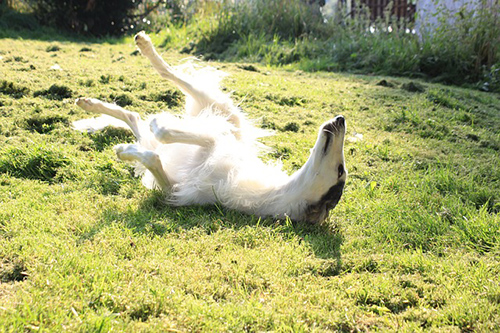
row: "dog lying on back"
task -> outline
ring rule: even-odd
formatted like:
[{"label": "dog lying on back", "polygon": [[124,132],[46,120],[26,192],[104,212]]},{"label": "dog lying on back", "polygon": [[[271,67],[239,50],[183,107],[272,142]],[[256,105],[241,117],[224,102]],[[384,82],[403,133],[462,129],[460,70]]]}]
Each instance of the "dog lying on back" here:
[{"label": "dog lying on back", "polygon": [[263,130],[254,127],[231,99],[218,88],[219,76],[206,81],[207,76],[195,75],[191,77],[178,72],[167,64],[158,54],[147,35],[142,32],[135,36],[136,43],[142,54],[149,59],[155,70],[164,78],[174,83],[186,96],[186,115],[179,117],[166,113],[154,115],[143,121],[137,113],[126,110],[116,105],[89,98],[78,98],[75,103],[85,110],[104,116],[74,122],[74,127],[79,130],[92,131],[100,129],[110,124],[119,125],[110,116],[119,120],[122,125],[131,129],[137,139],[136,144],[121,144],[114,147],[118,158],[124,161],[135,163],[144,185],[150,188],[160,188],[168,197],[168,202],[177,206],[218,203],[228,208],[263,217],[288,217],[293,220],[317,223],[326,219],[330,210],[336,206],[342,195],[347,175],[344,162],[343,146],[346,127],[344,117],[338,116],[322,125],[319,130],[317,140],[305,165],[291,176],[283,172],[280,167],[263,162],[258,156],[259,148],[257,138],[264,135]]}]

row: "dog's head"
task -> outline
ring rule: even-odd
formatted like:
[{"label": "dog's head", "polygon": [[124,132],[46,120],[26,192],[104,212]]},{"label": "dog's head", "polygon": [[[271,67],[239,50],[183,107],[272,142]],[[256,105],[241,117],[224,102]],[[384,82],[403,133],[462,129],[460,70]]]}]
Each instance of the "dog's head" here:
[{"label": "dog's head", "polygon": [[312,150],[307,169],[307,181],[310,185],[306,198],[307,202],[307,208],[305,212],[305,220],[311,223],[317,223],[326,219],[330,210],[334,208],[338,203],[342,195],[347,175],[347,171],[345,167],[343,148],[344,148],[344,139],[346,128],[345,120],[343,116],[337,116],[332,120],[325,123],[320,128],[315,146]]}]

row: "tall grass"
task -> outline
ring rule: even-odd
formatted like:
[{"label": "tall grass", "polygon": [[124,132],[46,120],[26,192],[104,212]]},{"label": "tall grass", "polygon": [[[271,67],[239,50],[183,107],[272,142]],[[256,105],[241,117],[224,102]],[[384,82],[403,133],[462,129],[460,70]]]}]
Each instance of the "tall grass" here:
[{"label": "tall grass", "polygon": [[[137,22],[129,33],[144,29],[159,32],[165,37],[164,44],[179,47],[186,53],[202,55],[207,59],[259,62],[274,66],[287,66],[307,71],[343,71],[429,78],[435,81],[460,85],[472,85],[486,91],[500,91],[500,4],[481,0],[481,5],[473,10],[464,7],[455,13],[439,11],[440,23],[433,31],[422,31],[421,35],[414,34],[413,22],[401,21],[391,16],[391,5],[387,8],[383,18],[372,22],[367,8],[357,8],[353,15],[341,7],[334,16],[324,18],[318,5],[309,5],[306,0],[245,0],[239,1],[223,0],[219,1],[201,0],[192,1],[170,0],[160,6],[147,17]],[[43,31],[27,8],[23,8],[21,14],[2,4],[0,8],[0,28],[5,29]],[[144,12],[148,1],[144,1],[137,11]],[[13,5],[26,2],[12,1]]]},{"label": "tall grass", "polygon": [[[190,21],[185,22],[195,34],[191,36],[195,44],[188,49],[209,59],[255,61],[281,66],[291,64],[300,69],[310,71],[347,71],[432,78],[437,81],[452,84],[474,84],[479,88],[490,91],[500,91],[500,25],[498,21],[499,5],[483,6],[473,12],[464,8],[458,14],[442,13],[442,24],[431,33],[426,31],[420,36],[415,34],[411,23],[392,18],[388,7],[385,17],[374,22],[370,21],[367,8],[359,10],[352,16],[341,9],[334,18],[323,19],[319,8],[300,0],[255,1],[223,2],[198,1],[196,5],[205,10],[198,10],[203,16],[195,14]],[[455,23],[454,27],[447,23],[451,18]]]}]

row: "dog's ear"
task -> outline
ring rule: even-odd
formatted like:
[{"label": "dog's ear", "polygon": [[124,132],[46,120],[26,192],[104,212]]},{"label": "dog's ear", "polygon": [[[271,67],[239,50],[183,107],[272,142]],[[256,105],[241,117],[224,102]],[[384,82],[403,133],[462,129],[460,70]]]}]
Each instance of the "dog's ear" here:
[{"label": "dog's ear", "polygon": [[324,221],[328,216],[330,210],[336,207],[343,193],[345,182],[341,181],[333,186],[323,195],[319,201],[315,203],[308,206],[306,210],[306,221],[312,223],[318,223]]}]

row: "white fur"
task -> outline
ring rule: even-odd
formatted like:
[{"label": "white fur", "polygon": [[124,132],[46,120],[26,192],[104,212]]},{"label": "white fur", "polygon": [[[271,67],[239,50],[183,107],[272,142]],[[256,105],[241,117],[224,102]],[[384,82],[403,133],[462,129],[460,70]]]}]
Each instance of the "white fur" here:
[{"label": "white fur", "polygon": [[321,126],[316,143],[306,164],[292,176],[286,175],[277,163],[264,163],[258,156],[262,146],[256,139],[268,133],[253,126],[231,99],[217,87],[222,74],[207,69],[195,71],[190,76],[167,65],[156,51],[147,35],[140,33],[136,37],[136,42],[143,55],[147,57],[160,75],[176,84],[186,95],[186,114],[180,118],[166,113],[151,116],[143,121],[137,113],[125,110],[116,105],[82,97],[76,101],[77,105],[88,111],[104,115],[97,118],[77,121],[73,124],[77,130],[94,131],[109,125],[129,127],[137,138],[137,143],[132,145],[119,145],[114,148],[120,159],[136,164],[144,185],[150,188],[159,188],[165,192],[171,205],[213,204],[219,203],[228,208],[260,216],[289,217],[295,220],[320,221],[325,219],[329,210],[339,201],[346,175],[344,168],[343,143],[345,131],[344,117],[339,116]]}]

